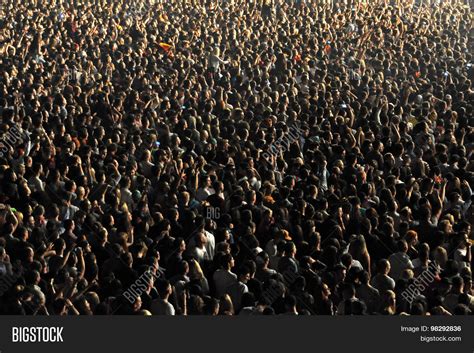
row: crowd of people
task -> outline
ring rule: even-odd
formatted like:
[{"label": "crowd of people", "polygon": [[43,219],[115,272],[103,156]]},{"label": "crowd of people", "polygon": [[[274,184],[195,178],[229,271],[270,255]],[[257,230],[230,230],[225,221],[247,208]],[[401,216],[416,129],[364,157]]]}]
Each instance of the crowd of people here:
[{"label": "crowd of people", "polygon": [[2,0],[0,17],[0,313],[30,315],[372,315],[470,315],[474,307],[471,249],[474,215],[473,15],[467,1],[196,0],[190,1],[112,0]]}]

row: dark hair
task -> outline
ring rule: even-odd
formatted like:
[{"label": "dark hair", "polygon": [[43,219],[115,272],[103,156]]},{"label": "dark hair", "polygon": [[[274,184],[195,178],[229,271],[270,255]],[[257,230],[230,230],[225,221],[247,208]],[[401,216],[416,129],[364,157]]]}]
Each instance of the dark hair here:
[{"label": "dark hair", "polygon": [[168,280],[161,278],[160,278],[156,280],[155,285],[157,291],[161,298],[163,298],[168,294],[168,290],[170,286],[170,282]]}]

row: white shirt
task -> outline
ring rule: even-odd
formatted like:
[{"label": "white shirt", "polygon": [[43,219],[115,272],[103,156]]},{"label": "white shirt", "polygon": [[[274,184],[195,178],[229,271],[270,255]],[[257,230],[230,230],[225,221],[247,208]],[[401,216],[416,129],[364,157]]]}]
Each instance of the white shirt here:
[{"label": "white shirt", "polygon": [[215,190],[213,188],[207,187],[202,188],[202,187],[198,189],[196,193],[196,199],[201,202],[206,200],[208,196],[215,194]]},{"label": "white shirt", "polygon": [[190,251],[190,255],[194,257],[199,263],[203,262],[205,260],[211,260],[211,259],[208,255],[207,251],[205,247],[203,249],[196,247],[195,247]]},{"label": "white shirt", "polygon": [[401,276],[404,270],[407,269],[413,269],[414,267],[409,257],[406,253],[400,252],[393,254],[388,259],[390,263],[391,267],[390,273],[389,274],[394,280],[398,280]]},{"label": "white shirt", "polygon": [[160,298],[154,300],[151,305],[151,313],[154,315],[168,315],[172,316],[175,315],[175,310],[172,304],[167,301]]},{"label": "white shirt", "polygon": [[206,250],[210,259],[213,259],[215,254],[215,238],[213,234],[207,231],[204,231],[204,233],[207,239],[207,241],[205,245]]}]

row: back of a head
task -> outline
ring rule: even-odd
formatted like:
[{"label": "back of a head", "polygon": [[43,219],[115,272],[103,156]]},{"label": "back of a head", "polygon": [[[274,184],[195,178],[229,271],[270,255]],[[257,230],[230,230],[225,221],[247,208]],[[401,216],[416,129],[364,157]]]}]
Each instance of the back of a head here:
[{"label": "back of a head", "polygon": [[240,266],[237,272],[238,272],[239,277],[243,277],[251,274],[251,269],[247,266],[243,265],[241,266]]},{"label": "back of a head", "polygon": [[343,286],[343,295],[344,299],[349,299],[355,296],[355,288],[353,284],[351,283],[344,283]]},{"label": "back of a head", "polygon": [[359,272],[359,278],[362,284],[368,284],[370,280],[370,276],[368,272],[368,271],[363,270],[360,274]]},{"label": "back of a head", "polygon": [[356,300],[351,303],[351,314],[354,315],[366,315],[367,313],[367,308],[366,304],[362,301],[358,300]]},{"label": "back of a head", "polygon": [[285,244],[285,255],[287,256],[293,253],[296,247],[294,243],[295,242],[290,241]]},{"label": "back of a head", "polygon": [[352,262],[353,259],[351,254],[347,253],[346,253],[341,256],[341,263],[348,268],[351,266]]},{"label": "back of a head", "polygon": [[251,307],[255,306],[256,300],[255,295],[251,292],[247,292],[242,295],[241,304],[242,307]]},{"label": "back of a head", "polygon": [[377,272],[381,274],[385,273],[386,271],[389,267],[389,263],[387,259],[381,259],[377,264]]},{"label": "back of a head", "polygon": [[221,256],[221,266],[223,269],[227,269],[229,267],[231,263],[233,258],[231,254],[227,253]]},{"label": "back of a head", "polygon": [[464,281],[462,277],[458,275],[452,278],[452,284],[453,288],[457,289],[461,289],[463,287],[464,283]]},{"label": "back of a head", "polygon": [[291,295],[287,296],[286,296],[284,300],[285,305],[285,309],[288,311],[291,310],[296,307],[297,301],[295,296]]},{"label": "back of a head", "polygon": [[277,252],[281,254],[282,253],[285,251],[287,242],[284,240],[280,240],[279,242],[278,240],[277,247]]},{"label": "back of a head", "polygon": [[264,267],[265,264],[268,263],[269,259],[269,256],[265,251],[261,251],[257,256],[255,261],[258,268],[260,268]]},{"label": "back of a head", "polygon": [[406,241],[407,240],[402,239],[398,241],[397,244],[398,251],[401,252],[406,253],[408,250],[408,245]]},{"label": "back of a head", "polygon": [[165,279],[160,278],[155,282],[155,286],[160,297],[163,299],[167,296],[170,284],[170,282],[169,281]]}]

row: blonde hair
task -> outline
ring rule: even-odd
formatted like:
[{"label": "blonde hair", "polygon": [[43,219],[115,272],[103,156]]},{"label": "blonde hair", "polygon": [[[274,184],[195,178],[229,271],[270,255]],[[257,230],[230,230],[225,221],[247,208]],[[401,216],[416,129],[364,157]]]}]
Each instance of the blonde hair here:
[{"label": "blonde hair", "polygon": [[221,315],[234,315],[234,306],[232,302],[232,300],[228,294],[226,294],[220,298],[220,302],[219,313]]},{"label": "blonde hair", "polygon": [[395,292],[391,290],[386,290],[382,295],[383,307],[388,310],[387,311],[389,314],[394,315],[396,311],[396,296]]},{"label": "blonde hair", "polygon": [[204,276],[202,269],[200,265],[195,259],[191,259],[190,261],[189,259],[189,277],[192,279],[202,279]]}]

